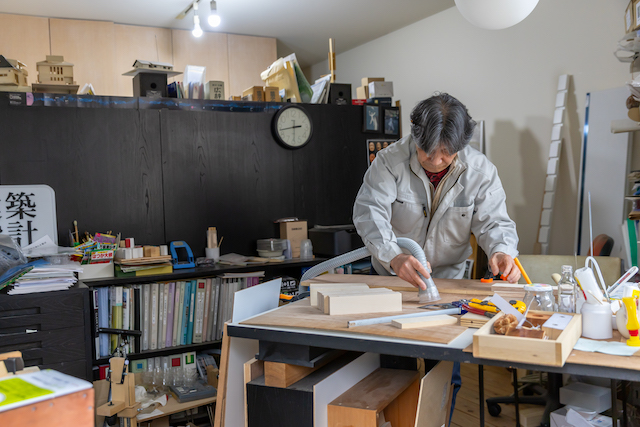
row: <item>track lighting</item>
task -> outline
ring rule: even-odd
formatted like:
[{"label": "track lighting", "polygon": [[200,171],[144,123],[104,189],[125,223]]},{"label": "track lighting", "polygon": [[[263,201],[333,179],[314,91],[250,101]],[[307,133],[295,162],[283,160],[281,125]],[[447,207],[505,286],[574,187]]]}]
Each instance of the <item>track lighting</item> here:
[{"label": "track lighting", "polygon": [[210,5],[210,14],[208,18],[208,24],[212,27],[216,27],[221,24],[221,19],[217,12],[217,7],[216,2],[215,0],[211,0]]},{"label": "track lighting", "polygon": [[198,9],[198,3],[197,1],[193,3],[194,17],[194,27],[192,33],[193,37],[201,37],[203,34],[203,30],[201,29],[199,17],[197,13]]}]

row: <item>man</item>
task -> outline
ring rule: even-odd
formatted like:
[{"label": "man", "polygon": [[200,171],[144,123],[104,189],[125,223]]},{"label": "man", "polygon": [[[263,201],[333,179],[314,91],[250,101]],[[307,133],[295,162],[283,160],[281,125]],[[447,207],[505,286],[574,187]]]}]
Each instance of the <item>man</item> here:
[{"label": "man", "polygon": [[[489,267],[494,275],[501,273],[510,283],[516,283],[521,275],[515,263],[518,240],[515,223],[509,218],[506,207],[506,196],[495,166],[482,154],[468,146],[475,126],[465,106],[452,96],[442,92],[420,102],[411,113],[411,133],[377,154],[376,158],[366,173],[354,205],[353,219],[355,227],[372,255],[372,264],[377,273],[383,275],[394,274],[422,290],[426,288],[418,273],[426,277],[458,279],[464,275],[465,261],[472,252],[469,240],[472,232],[489,258]],[[423,248],[432,271],[428,271],[416,258],[404,252],[397,244],[397,237],[411,238]]]},{"label": "man", "polygon": [[[420,102],[411,112],[411,135],[403,138],[378,153],[367,172],[355,201],[353,217],[355,227],[372,255],[372,264],[378,274],[385,275],[395,274],[418,288],[427,289],[418,272],[427,277],[458,279],[464,275],[465,261],[472,252],[469,241],[471,232],[475,235],[479,244],[489,256],[489,266],[494,276],[500,272],[510,283],[516,283],[521,275],[515,263],[518,240],[515,224],[508,216],[505,200],[506,196],[495,167],[483,154],[468,146],[476,124],[469,115],[465,105],[445,92]],[[411,238],[423,248],[432,271],[428,271],[416,258],[403,252],[397,243],[397,237]],[[461,385],[460,366],[457,362],[453,367],[452,383],[454,387],[449,420],[453,414],[457,392]],[[430,370],[437,361],[425,360],[426,370]]]}]

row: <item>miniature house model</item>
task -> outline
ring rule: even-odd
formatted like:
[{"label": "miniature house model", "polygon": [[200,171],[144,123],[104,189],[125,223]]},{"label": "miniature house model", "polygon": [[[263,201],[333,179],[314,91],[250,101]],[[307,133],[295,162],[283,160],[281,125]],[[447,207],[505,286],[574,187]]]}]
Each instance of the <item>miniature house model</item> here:
[{"label": "miniature house model", "polygon": [[73,79],[73,63],[64,62],[63,56],[57,55],[47,55],[45,61],[37,62],[38,78],[38,83],[33,83],[33,92],[60,93],[76,93],[79,87]]},{"label": "miniature house model", "polygon": [[[0,86],[2,86],[7,90],[20,90],[19,88],[28,87],[27,78],[28,73],[25,64],[15,59],[8,59],[1,55],[0,56]],[[9,88],[3,86],[11,86]]]}]

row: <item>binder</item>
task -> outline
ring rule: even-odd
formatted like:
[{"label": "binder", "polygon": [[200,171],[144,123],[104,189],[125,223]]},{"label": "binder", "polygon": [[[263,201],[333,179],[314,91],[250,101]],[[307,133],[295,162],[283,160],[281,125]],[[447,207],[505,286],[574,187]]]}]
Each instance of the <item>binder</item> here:
[{"label": "binder", "polygon": [[203,321],[202,338],[202,342],[208,341],[207,337],[208,329],[209,325],[208,325],[210,309],[211,285],[211,278],[206,278],[205,291],[204,312]]},{"label": "binder", "polygon": [[186,344],[189,345],[193,343],[193,336],[194,320],[195,308],[196,284],[196,280],[191,281],[190,304],[188,323],[186,338]]},{"label": "binder", "polygon": [[181,327],[181,322],[183,310],[183,302],[184,286],[184,282],[176,282],[175,300],[174,315],[174,326],[172,340],[172,344],[174,347],[180,345]]},{"label": "binder", "polygon": [[[102,287],[98,289],[99,327],[105,328],[109,327],[109,287]],[[101,333],[99,336],[99,341],[100,357],[107,357],[110,355],[109,348],[110,336],[106,333]]]},{"label": "binder", "polygon": [[203,322],[204,314],[204,308],[206,288],[206,279],[199,279],[196,283],[195,306],[195,310],[193,322],[193,343],[202,343]]},{"label": "binder", "polygon": [[187,345],[187,335],[189,320],[189,310],[190,306],[189,306],[191,294],[191,281],[185,281],[184,297],[182,323],[181,336],[181,340],[180,345]]},{"label": "binder", "polygon": [[159,282],[158,287],[158,316],[157,345],[157,349],[164,349],[164,340],[162,335],[162,331],[164,322],[165,311],[164,310],[164,284]]},{"label": "binder", "polygon": [[150,325],[151,329],[150,333],[149,346],[150,350],[156,350],[158,345],[157,341],[158,333],[158,305],[159,289],[158,283],[151,284],[150,311]]},{"label": "binder", "polygon": [[147,285],[142,287],[142,310],[141,317],[143,325],[142,334],[142,350],[144,351],[149,350],[150,321],[150,302],[151,286]]},{"label": "binder", "polygon": [[167,308],[165,340],[165,347],[172,347],[172,335],[174,320],[175,293],[175,283],[169,283],[168,285],[169,289],[167,299]]}]

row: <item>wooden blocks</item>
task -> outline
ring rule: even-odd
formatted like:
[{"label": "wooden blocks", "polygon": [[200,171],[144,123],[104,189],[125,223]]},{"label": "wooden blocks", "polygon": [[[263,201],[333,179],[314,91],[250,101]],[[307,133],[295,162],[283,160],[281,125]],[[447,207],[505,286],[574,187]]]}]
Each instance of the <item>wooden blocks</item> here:
[{"label": "wooden blocks", "polygon": [[490,318],[486,316],[473,313],[466,313],[460,317],[460,326],[475,328],[479,328],[488,322]]},{"label": "wooden blocks", "polygon": [[328,315],[335,315],[358,314],[393,312],[402,312],[402,293],[388,290],[384,291],[383,288],[364,292],[348,294],[328,295]]},{"label": "wooden blocks", "polygon": [[437,326],[457,324],[458,320],[457,318],[449,315],[435,315],[431,316],[424,316],[392,320],[392,326],[403,329],[410,329]]},{"label": "wooden blocks", "polygon": [[384,414],[385,420],[390,422],[393,427],[414,427],[419,391],[419,375],[417,371],[412,371],[393,369],[378,369],[337,398],[328,405],[328,427],[363,426],[376,427],[380,412]]},{"label": "wooden blocks", "polygon": [[286,388],[320,368],[320,366],[314,367],[308,367],[276,362],[264,361],[264,369],[265,385],[272,387]]},{"label": "wooden blocks", "polygon": [[157,246],[144,246],[143,249],[144,257],[156,257],[160,256],[160,248]]},{"label": "wooden blocks", "polygon": [[336,290],[334,291],[357,289],[369,289],[369,286],[363,283],[309,283],[310,295],[310,304],[315,307],[318,306],[317,295],[318,291],[323,291]]},{"label": "wooden blocks", "polygon": [[367,288],[367,289],[336,290],[324,291],[318,292],[318,303],[317,308],[321,311],[326,314],[330,314],[330,305],[331,297],[335,297],[334,300],[336,300],[342,296],[347,296],[358,295],[358,296],[384,293],[385,295],[394,291],[384,288],[371,289]]}]

